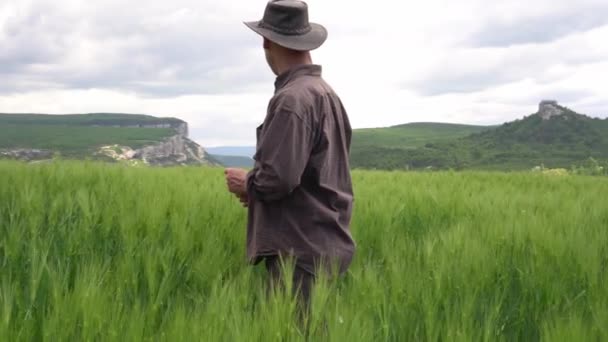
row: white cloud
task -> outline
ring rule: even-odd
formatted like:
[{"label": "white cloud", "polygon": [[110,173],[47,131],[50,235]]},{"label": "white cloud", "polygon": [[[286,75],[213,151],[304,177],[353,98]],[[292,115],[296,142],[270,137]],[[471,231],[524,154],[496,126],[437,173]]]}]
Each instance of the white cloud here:
[{"label": "white cloud", "polygon": [[[418,121],[433,121],[496,124],[533,113],[540,98],[553,97],[574,109],[595,116],[608,116],[608,94],[600,76],[608,74],[608,9],[603,0],[557,1],[542,0],[534,1],[513,0],[490,3],[482,0],[408,2],[388,0],[379,3],[347,0],[309,0],[311,19],[327,26],[331,35],[325,46],[312,55],[324,68],[324,75],[343,99],[354,127],[375,127]],[[263,120],[268,99],[272,95],[274,78],[265,64],[260,39],[242,25],[242,21],[261,18],[266,1],[153,0],[126,7],[124,1],[40,0],[3,0],[0,8],[0,112],[76,113],[81,112],[128,112],[177,117],[188,121],[194,138],[206,146],[253,144],[255,127]]]}]

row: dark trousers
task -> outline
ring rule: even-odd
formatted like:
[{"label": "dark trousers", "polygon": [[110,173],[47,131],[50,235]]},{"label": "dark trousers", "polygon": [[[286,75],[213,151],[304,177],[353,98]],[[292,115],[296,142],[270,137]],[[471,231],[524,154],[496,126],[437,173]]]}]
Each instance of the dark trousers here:
[{"label": "dark trousers", "polygon": [[[296,261],[293,273],[293,294],[297,300],[299,315],[306,314],[310,311],[311,293],[315,279],[314,275],[300,267]],[[278,256],[270,256],[265,258],[265,265],[268,272],[268,285],[269,289],[273,289],[280,285],[284,281],[282,259]]]}]

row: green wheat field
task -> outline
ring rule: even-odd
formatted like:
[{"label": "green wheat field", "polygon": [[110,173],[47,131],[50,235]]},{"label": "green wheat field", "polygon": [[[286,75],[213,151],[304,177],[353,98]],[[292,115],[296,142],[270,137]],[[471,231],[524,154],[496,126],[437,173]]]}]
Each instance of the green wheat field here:
[{"label": "green wheat field", "polygon": [[156,168],[64,161],[33,165],[0,161],[0,341],[491,341],[608,341],[608,178],[524,173],[442,172],[432,173],[353,171],[356,201],[351,229],[359,247],[350,271],[336,282],[321,280],[316,289],[306,337],[293,302],[281,294],[267,295],[264,289],[264,267],[251,267],[245,262],[245,210],[225,189],[222,168]]}]

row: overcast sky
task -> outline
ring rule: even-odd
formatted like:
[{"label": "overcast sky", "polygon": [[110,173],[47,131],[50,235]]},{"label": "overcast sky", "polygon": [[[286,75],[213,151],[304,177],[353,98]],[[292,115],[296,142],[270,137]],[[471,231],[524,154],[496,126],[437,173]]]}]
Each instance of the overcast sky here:
[{"label": "overcast sky", "polygon": [[[574,110],[596,117],[608,117],[608,1],[604,0],[440,0],[410,1],[308,0],[311,20],[326,25],[330,37],[323,47],[313,53],[313,60],[324,67],[324,76],[342,98],[354,128],[386,126],[411,122],[445,122],[479,124],[497,124],[534,113],[540,99],[555,99]],[[266,0],[150,0],[139,2],[108,0],[0,0],[0,112],[31,112],[57,114],[95,112],[139,113],[182,118],[190,124],[192,138],[205,146],[255,144],[254,128],[263,121],[268,100],[272,96],[274,77],[266,65],[259,37],[243,25],[241,21],[261,19]]]}]

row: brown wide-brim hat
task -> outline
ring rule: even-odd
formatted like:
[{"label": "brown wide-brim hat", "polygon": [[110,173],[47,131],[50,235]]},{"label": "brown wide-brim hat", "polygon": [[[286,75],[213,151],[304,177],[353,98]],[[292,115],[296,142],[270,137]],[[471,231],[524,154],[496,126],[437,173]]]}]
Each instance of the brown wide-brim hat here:
[{"label": "brown wide-brim hat", "polygon": [[310,51],[318,48],[326,41],[328,34],[326,28],[319,24],[309,22],[308,11],[308,6],[305,2],[296,0],[276,0],[268,3],[262,20],[249,22],[244,23],[255,32],[275,43],[286,48],[299,51]]}]

